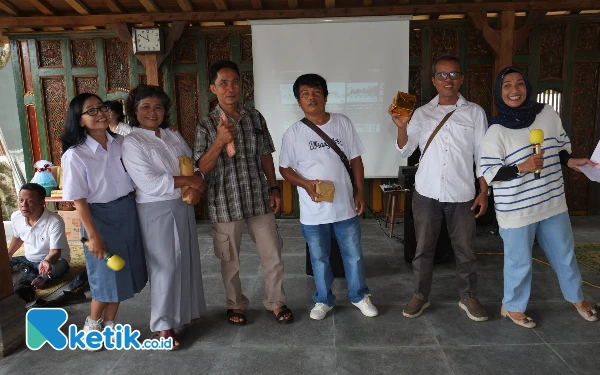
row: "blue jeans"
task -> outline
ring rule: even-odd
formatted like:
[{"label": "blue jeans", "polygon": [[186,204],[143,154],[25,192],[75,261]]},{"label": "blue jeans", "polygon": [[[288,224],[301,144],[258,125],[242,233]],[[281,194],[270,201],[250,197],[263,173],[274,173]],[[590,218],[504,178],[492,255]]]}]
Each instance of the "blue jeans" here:
[{"label": "blue jeans", "polygon": [[366,284],[361,242],[361,232],[358,217],[330,224],[312,225],[301,225],[302,234],[308,244],[316,287],[316,291],[312,298],[314,302],[333,306],[336,297],[332,294],[331,287],[333,280],[333,273],[329,262],[331,247],[331,237],[333,232],[338,243],[343,261],[348,290],[348,299],[354,303],[360,302],[369,291]]},{"label": "blue jeans", "polygon": [[584,300],[581,288],[582,280],[575,256],[572,230],[568,213],[565,212],[523,227],[506,229],[500,227],[500,234],[504,242],[504,293],[503,304],[508,311],[515,312],[525,312],[530,295],[532,276],[532,249],[534,238],[538,241],[553,269],[557,274],[561,290],[565,299],[572,303],[579,303]]}]

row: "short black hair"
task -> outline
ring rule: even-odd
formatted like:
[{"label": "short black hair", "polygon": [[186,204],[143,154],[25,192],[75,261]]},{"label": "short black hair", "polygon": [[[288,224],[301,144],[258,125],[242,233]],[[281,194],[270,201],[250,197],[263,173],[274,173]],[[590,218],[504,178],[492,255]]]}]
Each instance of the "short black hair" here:
[{"label": "short black hair", "polygon": [[218,72],[222,69],[227,68],[234,70],[240,78],[240,72],[237,64],[232,61],[228,60],[222,60],[214,63],[209,67],[208,76],[209,80],[209,84],[215,84]]},{"label": "short black hair", "polygon": [[432,76],[435,76],[436,72],[436,67],[439,62],[454,62],[458,64],[462,74],[462,66],[461,62],[459,58],[453,55],[443,55],[435,59],[432,65]]},{"label": "short black hair", "polygon": [[46,189],[42,186],[36,183],[27,183],[23,185],[22,185],[19,191],[20,192],[23,190],[31,191],[35,192],[38,196],[38,198],[42,200],[45,199],[46,195]]},{"label": "short black hair", "polygon": [[296,100],[299,100],[299,90],[300,86],[304,85],[313,88],[319,88],[323,90],[323,94],[327,99],[328,93],[327,84],[325,79],[321,76],[317,74],[311,73],[310,74],[306,74],[299,76],[296,80],[293,85],[293,92]]},{"label": "short black hair", "polygon": [[125,118],[123,110],[123,105],[120,101],[116,100],[111,100],[113,101],[105,101],[103,104],[107,106],[111,111],[118,115],[117,121],[122,123],[125,119]]},{"label": "short black hair", "polygon": [[161,102],[164,109],[164,119],[159,127],[163,129],[169,128],[169,113],[171,102],[167,94],[158,86],[153,85],[139,84],[138,86],[130,91],[125,102],[125,109],[127,116],[129,119],[129,125],[133,127],[139,127],[139,122],[137,118],[137,108],[141,100],[150,97],[157,97]]}]

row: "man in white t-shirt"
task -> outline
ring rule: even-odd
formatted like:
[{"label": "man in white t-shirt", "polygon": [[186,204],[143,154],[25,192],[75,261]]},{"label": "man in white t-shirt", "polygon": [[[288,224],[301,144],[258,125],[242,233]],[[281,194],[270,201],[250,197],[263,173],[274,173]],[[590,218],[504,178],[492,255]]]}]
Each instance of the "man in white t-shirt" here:
[{"label": "man in white t-shirt", "polygon": [[[59,215],[45,208],[45,189],[40,185],[33,183],[27,183],[21,187],[19,194],[19,211],[13,213],[11,219],[13,230],[13,236],[8,251],[11,269],[15,271],[26,268],[30,271],[25,279],[35,288],[41,289],[45,287],[49,279],[56,279],[68,272],[70,260],[70,249],[66,238],[64,221]],[[11,257],[25,243],[25,256]]]},{"label": "man in white t-shirt", "polygon": [[[365,209],[364,190],[364,171],[361,155],[365,151],[352,123],[345,115],[325,112],[328,93],[326,80],[316,74],[306,74],[297,78],[293,86],[294,95],[306,118],[315,124],[333,140],[348,158],[351,167],[357,190],[354,195],[350,177],[339,155],[314,131],[302,121],[295,123],[284,133],[279,163],[281,173],[285,180],[298,187],[300,203],[300,219],[302,233],[308,244],[316,288],[313,298],[315,305],[310,314],[311,319],[321,320],[333,307],[335,297],[331,291],[333,276],[329,260],[331,247],[331,235],[336,237],[342,256],[348,288],[348,298],[365,316],[372,317],[377,316],[378,312],[371,302],[368,288],[366,284],[361,242],[361,232],[358,217]],[[336,187],[333,202],[316,202],[318,196],[315,186],[321,180],[331,180]]]}]

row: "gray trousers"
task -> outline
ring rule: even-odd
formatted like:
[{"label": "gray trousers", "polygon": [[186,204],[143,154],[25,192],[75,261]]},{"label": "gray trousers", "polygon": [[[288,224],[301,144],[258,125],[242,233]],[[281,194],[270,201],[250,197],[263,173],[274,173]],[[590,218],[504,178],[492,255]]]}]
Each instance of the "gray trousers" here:
[{"label": "gray trousers", "polygon": [[415,191],[413,197],[413,213],[417,245],[415,257],[412,262],[414,275],[413,284],[414,296],[420,299],[428,300],[432,285],[433,263],[437,241],[440,231],[443,217],[445,216],[449,235],[456,260],[456,274],[459,296],[463,298],[476,296],[477,277],[476,266],[476,259],[473,248],[473,242],[476,226],[475,215],[471,208],[473,201],[457,203],[445,203],[421,195]]}]

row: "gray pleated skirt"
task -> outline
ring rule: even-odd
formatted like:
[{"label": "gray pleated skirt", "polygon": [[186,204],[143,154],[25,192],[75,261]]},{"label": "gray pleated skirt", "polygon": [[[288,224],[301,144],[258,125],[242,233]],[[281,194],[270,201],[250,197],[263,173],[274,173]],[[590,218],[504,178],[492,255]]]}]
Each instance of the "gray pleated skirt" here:
[{"label": "gray pleated skirt", "polygon": [[151,316],[150,327],[152,331],[175,329],[199,317],[206,309],[202,280],[200,255],[194,211],[193,207],[178,198],[172,200],[137,204],[145,250],[151,288]]},{"label": "gray pleated skirt", "polygon": [[[95,203],[89,204],[90,211],[95,226],[106,246],[107,252],[119,255],[126,261],[123,269],[117,272],[110,270],[104,260],[94,257],[88,250],[87,246],[83,245],[85,254],[86,266],[92,297],[95,301],[112,303],[124,301],[131,298],[145,287],[148,277],[142,239],[135,200],[131,195],[108,203]],[[88,236],[82,224],[81,229],[83,238]]]}]

